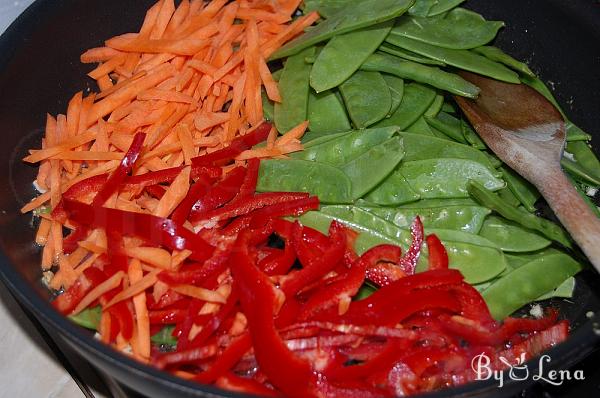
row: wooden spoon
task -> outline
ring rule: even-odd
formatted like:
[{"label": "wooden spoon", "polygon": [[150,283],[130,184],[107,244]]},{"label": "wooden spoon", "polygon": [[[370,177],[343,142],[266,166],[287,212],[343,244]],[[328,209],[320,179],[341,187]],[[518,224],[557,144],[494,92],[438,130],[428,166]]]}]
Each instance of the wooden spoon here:
[{"label": "wooden spoon", "polygon": [[600,273],[600,221],[584,201],[563,172],[560,163],[565,143],[565,127],[563,119],[558,110],[538,92],[524,84],[508,84],[466,72],[461,72],[461,76],[478,86],[482,90],[477,101],[455,96],[456,101],[481,137],[497,156],[518,173],[537,187],[558,218],[595,267]]}]

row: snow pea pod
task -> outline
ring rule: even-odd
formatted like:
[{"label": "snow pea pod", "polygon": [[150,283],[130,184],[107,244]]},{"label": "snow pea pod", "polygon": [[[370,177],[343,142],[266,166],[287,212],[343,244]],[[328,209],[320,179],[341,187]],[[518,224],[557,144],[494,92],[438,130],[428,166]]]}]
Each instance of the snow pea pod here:
[{"label": "snow pea pod", "polygon": [[[392,20],[341,35],[335,36],[326,44],[316,59],[312,67],[310,74],[310,86],[318,93],[339,86],[355,73],[359,69],[361,65],[380,45],[391,30],[393,23]],[[349,58],[348,54],[353,54]]]},{"label": "snow pea pod", "polygon": [[309,127],[310,131],[323,132],[341,132],[350,130],[351,128],[345,108],[342,102],[334,90],[328,90],[320,93],[316,93],[310,90],[308,104],[308,110],[307,114],[309,122]]},{"label": "snow pea pod", "polygon": [[325,18],[329,18],[342,8],[348,5],[353,0],[304,0],[304,5],[303,12],[305,15],[313,11],[317,11],[321,17]]},{"label": "snow pea pod", "polygon": [[440,238],[448,253],[450,268],[459,269],[464,276],[467,283],[474,284],[485,282],[494,278],[503,272],[507,266],[506,260],[502,252],[495,248],[475,245],[466,243],[446,241]]},{"label": "snow pea pod", "polygon": [[445,63],[449,65],[503,81],[516,84],[520,83],[518,74],[499,63],[488,59],[483,56],[468,50],[462,50],[450,49],[436,46],[415,40],[402,36],[391,34],[385,40],[394,45]]},{"label": "snow pea pod", "polygon": [[498,30],[504,26],[504,23],[500,21],[487,21],[479,14],[463,8],[456,8],[451,11],[443,18],[426,18],[414,16],[402,16],[398,18],[391,34],[410,38],[418,41],[445,48],[466,50],[482,46],[490,42],[496,37]]},{"label": "snow pea pod", "polygon": [[405,84],[403,97],[399,107],[390,117],[382,120],[374,125],[374,127],[396,126],[402,130],[414,123],[429,107],[434,100],[436,95],[435,91],[422,85],[415,83]]},{"label": "snow pea pod", "polygon": [[331,140],[345,135],[350,133],[352,131],[336,132],[331,133],[327,132],[319,132],[309,131],[303,135],[301,141],[303,145],[305,150],[308,148],[327,142]]},{"label": "snow pea pod", "polygon": [[536,211],[535,204],[540,197],[540,194],[535,187],[511,169],[505,166],[500,168],[504,179],[507,183],[507,186],[514,195],[524,207],[527,211],[532,212]]},{"label": "snow pea pod", "polygon": [[470,98],[476,98],[479,93],[479,88],[456,74],[446,72],[436,67],[427,66],[411,61],[401,59],[388,54],[380,53],[370,55],[361,67],[362,70],[386,72],[395,75],[399,77],[413,80],[417,82],[424,83],[448,92],[458,95]]},{"label": "snow pea pod", "polygon": [[497,244],[486,238],[479,235],[457,230],[436,228],[432,228],[425,231],[428,234],[435,234],[443,241],[449,241],[468,244],[484,247],[488,247],[500,250],[500,248]]},{"label": "snow pea pod", "polygon": [[497,190],[505,186],[505,182],[499,179],[486,167],[477,162],[466,159],[443,158],[441,159],[433,159],[405,162],[401,165],[400,170],[410,186],[423,198],[453,198],[468,197],[467,184],[468,180],[474,180],[491,190]]},{"label": "snow pea pod", "polygon": [[262,89],[261,92],[261,98],[263,110],[263,115],[265,119],[265,120],[270,122],[274,120],[274,103],[268,98],[266,93],[264,89]]},{"label": "snow pea pod", "polygon": [[497,244],[503,251],[510,252],[529,252],[542,249],[548,247],[552,242],[534,231],[525,229],[513,222],[508,221],[496,216],[491,216],[486,219],[480,232],[480,235]]},{"label": "snow pea pod", "polygon": [[477,162],[483,165],[496,175],[499,176],[493,165],[484,153],[466,145],[434,137],[425,139],[421,135],[404,132],[398,133],[404,139],[405,153],[404,161],[410,161],[443,158],[452,158],[472,160]]},{"label": "snow pea pod", "polygon": [[[425,120],[424,117],[420,116],[413,124],[403,130],[409,133],[416,134],[422,137],[423,135],[433,137],[437,137],[437,135],[434,131]],[[438,138],[448,140],[450,139],[443,134],[440,135],[444,136]]]},{"label": "snow pea pod", "polygon": [[341,167],[341,169],[350,179],[352,186],[352,198],[355,200],[360,198],[376,186],[382,181],[398,166],[404,155],[404,151],[402,139],[398,137],[393,137],[386,141],[370,148],[362,154],[356,157]]},{"label": "snow pea pod", "polygon": [[355,127],[360,129],[365,128],[385,118],[391,109],[392,101],[391,93],[387,83],[379,72],[375,72],[357,71],[339,87],[341,93],[348,112]]},{"label": "snow pea pod", "polygon": [[387,74],[382,74],[390,92],[391,98],[391,102],[390,109],[385,117],[389,117],[397,110],[401,103],[404,91],[404,80],[396,76]]},{"label": "snow pea pod", "polygon": [[513,221],[527,228],[541,232],[546,237],[561,244],[566,247],[572,247],[570,239],[567,233],[559,226],[550,221],[537,216],[526,211],[512,206],[503,201],[498,195],[492,192],[476,181],[468,181],[467,186],[469,194],[482,205],[496,212],[506,219]]},{"label": "snow pea pod", "polygon": [[397,127],[391,127],[377,128],[361,130],[357,130],[337,135],[332,139],[318,145],[314,145],[307,147],[302,151],[291,154],[291,158],[307,160],[328,164],[333,166],[340,167],[346,164],[372,147],[382,143],[389,139],[398,132]]},{"label": "snow pea pod", "polygon": [[437,94],[435,99],[428,109],[424,114],[425,117],[436,117],[440,112],[443,105],[444,100],[444,96],[440,94]]},{"label": "snow pea pod", "polygon": [[592,150],[585,142],[580,141],[576,141],[567,143],[566,150],[573,155],[575,160],[592,178],[596,180],[600,180],[600,162]]},{"label": "snow pea pod", "polygon": [[362,207],[364,209],[392,223],[401,228],[409,228],[412,221],[417,215],[420,216],[425,228],[433,228],[457,230],[473,234],[477,234],[482,227],[485,217],[491,212],[489,209],[479,206],[449,206],[445,207],[419,208]]},{"label": "snow pea pod", "polygon": [[526,64],[515,59],[498,48],[493,46],[482,46],[472,49],[476,52],[480,54],[493,61],[499,62],[509,67],[518,72],[526,75],[532,77],[536,76]]},{"label": "snow pea pod", "polygon": [[552,289],[556,288],[568,278],[577,273],[581,268],[580,264],[567,255],[561,254],[553,254],[530,262],[514,270],[491,285],[482,294],[494,318],[503,319],[524,305],[536,299]]},{"label": "snow pea pod", "polygon": [[566,171],[575,179],[584,183],[590,184],[595,187],[600,187],[600,177],[595,176],[586,169],[582,167],[579,163],[573,161],[567,158],[563,157],[561,160],[561,164],[562,168]]},{"label": "snow pea pod", "polygon": [[515,208],[519,207],[520,203],[519,199],[518,199],[508,187],[505,187],[497,191],[498,196],[505,202],[511,206],[515,207]]},{"label": "snow pea pod", "polygon": [[382,182],[364,197],[365,200],[376,205],[390,206],[413,202],[419,200],[420,196],[409,184],[403,175],[400,169],[396,169]]},{"label": "snow pea pod", "polygon": [[403,59],[419,63],[428,65],[445,66],[445,63],[426,57],[387,43],[382,43],[379,48],[380,51]]},{"label": "snow pea pod", "polygon": [[479,150],[483,150],[488,149],[486,145],[480,137],[471,127],[468,123],[461,119],[460,124],[464,139],[475,148]]},{"label": "snow pea pod", "polygon": [[441,111],[452,114],[456,114],[457,112],[455,107],[452,103],[448,102],[444,102]]},{"label": "snow pea pod", "polygon": [[428,15],[429,17],[436,16],[440,14],[444,13],[456,7],[466,0],[437,0],[430,10]]},{"label": "snow pea pod", "polygon": [[520,253],[505,253],[505,255],[509,264],[512,269],[518,268],[530,262],[549,255],[556,254],[566,254],[561,251],[553,247],[549,247],[544,249],[532,252]]},{"label": "snow pea pod", "polygon": [[565,126],[567,136],[566,138],[567,142],[576,141],[588,141],[592,139],[591,135],[587,133],[577,126],[570,121],[566,119]]},{"label": "snow pea pod", "polygon": [[449,137],[460,143],[464,144],[468,143],[464,136],[460,120],[451,115],[441,112],[435,117],[425,115],[424,117],[428,124],[445,134]]},{"label": "snow pea pod", "polygon": [[416,202],[409,203],[401,205],[400,207],[405,208],[433,208],[437,207],[458,206],[468,207],[473,206],[480,206],[477,202],[470,198],[452,198],[450,199],[423,199]]},{"label": "snow pea pod", "polygon": [[412,5],[414,0],[366,0],[358,2],[352,2],[352,6],[342,7],[328,18],[295,39],[289,42],[271,55],[270,60],[286,57],[297,53],[304,49],[331,38],[336,35],[340,35],[355,30],[393,19],[407,11]]},{"label": "snow pea pod", "polygon": [[318,197],[323,203],[348,203],[352,201],[352,185],[349,178],[340,169],[326,164],[294,159],[267,159],[261,161],[257,186],[257,191],[264,192],[277,192],[281,191],[298,192],[307,192]]},{"label": "snow pea pod", "polygon": [[276,103],[274,107],[274,118],[276,127],[279,132],[283,134],[307,119],[307,114],[309,91],[309,83],[310,65],[306,64],[304,60],[305,57],[315,53],[315,47],[310,47],[300,53],[288,58],[286,62],[278,84],[282,99],[282,103]]},{"label": "snow pea pod", "polygon": [[552,298],[572,298],[575,287],[576,281],[572,276],[568,278],[555,289],[537,298],[535,301],[539,301],[546,300]]},{"label": "snow pea pod", "polygon": [[431,9],[437,2],[437,0],[416,0],[413,6],[406,12],[410,15],[421,17],[427,17]]}]

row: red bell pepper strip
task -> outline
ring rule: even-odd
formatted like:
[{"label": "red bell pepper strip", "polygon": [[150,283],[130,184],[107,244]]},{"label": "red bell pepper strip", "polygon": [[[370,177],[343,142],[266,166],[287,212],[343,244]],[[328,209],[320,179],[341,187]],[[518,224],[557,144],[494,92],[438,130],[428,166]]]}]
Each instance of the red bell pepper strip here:
[{"label": "red bell pepper strip", "polygon": [[154,365],[160,369],[164,369],[171,366],[180,365],[198,362],[213,357],[217,354],[217,347],[215,344],[212,344],[190,350],[173,352],[165,354],[157,358]]},{"label": "red bell pepper strip", "polygon": [[226,318],[232,314],[236,308],[238,303],[238,295],[234,287],[226,302],[226,303],[222,305],[218,312],[211,317],[206,324],[204,324],[200,332],[190,343],[190,347],[200,347],[217,331]]},{"label": "red bell pepper strip", "polygon": [[424,228],[419,216],[417,216],[413,222],[411,226],[412,243],[409,248],[405,254],[401,259],[399,265],[402,270],[408,275],[414,274],[416,265],[417,265],[419,259],[424,237]]},{"label": "red bell pepper strip", "polygon": [[169,325],[179,323],[184,320],[188,313],[187,309],[170,309],[168,310],[150,310],[148,313],[149,317],[149,321],[151,325]]},{"label": "red bell pepper strip", "polygon": [[116,232],[125,236],[137,236],[151,244],[164,246],[171,249],[183,250],[187,249],[192,251],[190,258],[197,261],[203,261],[211,257],[213,248],[196,234],[168,219],[150,215],[100,207],[95,207],[71,200],[64,200],[64,207],[70,219],[79,224],[103,228],[109,233]]},{"label": "red bell pepper strip", "polygon": [[484,327],[491,330],[495,329],[497,327],[497,323],[493,318],[481,294],[472,286],[464,282],[462,282],[452,287],[452,292],[458,299],[461,304],[461,315],[468,319],[475,320]]},{"label": "red bell pepper strip", "polygon": [[130,340],[133,335],[134,320],[132,312],[128,306],[127,301],[122,301],[110,307],[107,311],[118,321],[119,327],[119,331],[124,339]]},{"label": "red bell pepper strip", "polygon": [[141,152],[146,135],[145,133],[139,132],[136,133],[130,146],[117,169],[112,173],[102,188],[95,197],[92,203],[93,206],[102,206],[122,185],[128,174],[130,174]]},{"label": "red bell pepper strip", "polygon": [[262,260],[259,264],[259,268],[263,270],[266,274],[270,276],[275,275],[283,275],[287,273],[291,268],[296,260],[296,256],[294,251],[290,244],[286,243],[284,248],[282,251],[276,252]]},{"label": "red bell pepper strip", "polygon": [[221,274],[226,269],[229,257],[228,253],[222,253],[214,256],[205,262],[204,263],[186,264],[179,271],[173,272],[166,272],[164,271],[158,274],[158,279],[171,286],[186,284],[195,285],[199,285],[212,276]]},{"label": "red bell pepper strip", "polygon": [[279,397],[279,393],[252,379],[235,376],[233,373],[229,372],[228,373],[218,378],[215,383],[216,386],[227,390],[256,396]]},{"label": "red bell pepper strip", "polygon": [[193,158],[191,163],[195,166],[214,165],[224,165],[231,161],[244,151],[250,149],[255,145],[266,140],[272,127],[270,123],[264,122],[251,132],[244,135],[233,140],[229,146],[227,147],[205,155]]},{"label": "red bell pepper strip", "polygon": [[68,289],[58,296],[52,302],[52,306],[61,313],[66,315],[71,313],[85,296],[90,291],[95,287],[106,280],[107,276],[100,270],[94,267],[90,267],[84,271]]},{"label": "red bell pepper strip", "polygon": [[[128,188],[144,187],[157,184],[170,183],[179,175],[185,166],[182,165],[153,172],[149,172],[144,174],[128,177],[125,182]],[[222,170],[220,167],[212,166],[199,166],[191,168],[190,179],[196,179],[201,176],[211,179],[216,179],[222,177]]]},{"label": "red bell pepper strip", "polygon": [[256,158],[252,158],[247,161],[247,170],[245,179],[236,198],[234,198],[233,202],[246,198],[255,194],[258,180],[260,164],[260,159]]},{"label": "red bell pepper strip", "polygon": [[245,332],[228,345],[224,351],[218,355],[216,360],[209,369],[195,377],[195,381],[206,384],[210,383],[226,374],[242,357],[242,356],[252,348],[252,340],[249,332]]},{"label": "red bell pepper strip", "polygon": [[[167,309],[169,307],[174,306],[178,303],[182,301],[189,301],[189,298],[169,289],[161,296],[157,302],[154,302],[152,295],[147,295],[148,297],[147,301],[148,309],[153,310]],[[181,308],[186,308],[189,306],[183,304]],[[164,272],[159,274],[159,278],[160,277]]]},{"label": "red bell pepper strip", "polygon": [[391,264],[381,264],[381,262],[397,264],[400,260],[402,254],[400,246],[390,245],[379,245],[364,253],[361,258],[366,257],[362,262],[368,261],[366,269],[366,278],[380,286],[385,286],[394,281],[406,276],[405,272],[398,266]]},{"label": "red bell pepper strip", "polygon": [[237,167],[226,175],[224,179],[212,186],[204,196],[200,198],[192,207],[189,218],[191,222],[195,222],[204,218],[204,215],[209,211],[226,204],[236,196],[245,177],[246,169],[242,167]]},{"label": "red bell pepper strip", "polygon": [[195,183],[190,188],[185,198],[180,203],[171,215],[171,218],[175,223],[182,224],[186,221],[195,203],[209,191],[212,183],[210,179],[204,175],[200,175]]},{"label": "red bell pepper strip", "polygon": [[151,196],[155,198],[160,200],[164,195],[166,191],[166,188],[160,185],[152,185],[145,187],[145,191]]},{"label": "red bell pepper strip", "polygon": [[428,258],[428,266],[429,270],[440,269],[447,269],[449,265],[448,255],[442,243],[436,235],[432,234],[426,237],[426,242],[428,250],[429,257]]},{"label": "red bell pepper strip", "polygon": [[[281,209],[274,205],[282,205],[292,201],[295,202],[300,199],[307,201],[309,194],[305,193],[271,192],[255,195],[234,201],[220,208],[210,211],[205,212],[201,218],[195,217],[195,222],[201,219],[213,221],[217,221],[226,220],[238,216],[245,215],[258,209],[264,210]],[[304,205],[304,201],[300,204],[294,203],[293,208]],[[314,198],[311,202],[316,201],[318,208],[318,199]],[[288,211],[293,213],[293,210]]]},{"label": "red bell pepper strip", "polygon": [[[274,204],[259,209],[249,214],[252,216],[251,228],[257,228],[264,225],[268,220],[285,216],[299,216],[311,210],[318,210],[319,206],[319,199],[316,197],[306,197]],[[293,195],[300,195],[298,193]]]},{"label": "red bell pepper strip", "polygon": [[[329,234],[330,245],[322,256],[310,259],[307,263],[303,263],[303,269],[290,273],[281,282],[281,290],[288,296],[294,295],[306,286],[318,280],[332,270],[342,259],[344,255],[346,247],[346,237],[343,226],[336,221],[331,223]],[[297,251],[299,259],[301,257]]]},{"label": "red bell pepper strip", "polygon": [[79,247],[78,243],[86,239],[89,233],[89,228],[87,228],[82,226],[78,226],[70,232],[68,236],[63,239],[63,249],[64,253],[69,254]]},{"label": "red bell pepper strip", "polygon": [[275,288],[267,276],[258,269],[251,257],[249,245],[251,241],[253,232],[249,230],[244,230],[237,239],[237,250],[233,251],[231,265],[233,277],[239,288],[241,305],[248,322],[248,329],[251,335],[256,359],[261,370],[272,384],[287,396],[294,397],[307,397],[316,396],[317,378],[309,363],[295,356],[287,347],[276,330],[274,320],[274,312],[276,303]]}]

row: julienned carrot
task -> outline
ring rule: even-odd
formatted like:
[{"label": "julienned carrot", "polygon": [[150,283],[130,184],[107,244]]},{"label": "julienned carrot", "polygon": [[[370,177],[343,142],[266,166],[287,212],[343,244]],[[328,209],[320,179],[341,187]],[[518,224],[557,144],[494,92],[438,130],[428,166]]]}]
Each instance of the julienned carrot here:
[{"label": "julienned carrot", "polygon": [[[59,271],[44,273],[52,289],[68,289],[80,277],[101,268],[110,278],[92,289],[75,310],[83,310],[110,290],[120,290],[103,308],[99,331],[103,341],[116,343],[117,347],[132,346],[136,359],[147,360],[150,356],[150,330],[145,292],[155,290],[157,300],[172,290],[169,286],[158,288],[158,274],[162,271],[175,272],[196,260],[197,253],[190,250],[169,250],[127,237],[114,236],[101,229],[80,229],[60,211],[64,192],[80,189],[79,197],[69,199],[92,203],[101,186],[91,187],[91,181],[105,181],[117,169],[138,131],[146,134],[142,152],[131,170],[134,178],[147,173],[180,170],[179,174],[168,180],[135,187],[130,184],[113,193],[103,206],[134,213],[152,214],[166,219],[187,196],[196,179],[209,187],[224,178],[214,173],[200,178],[191,168],[193,158],[225,149],[237,139],[255,130],[263,121],[261,93],[263,88],[272,101],[281,101],[279,90],[266,63],[268,56],[317,20],[316,12],[291,20],[300,0],[263,1],[195,0],[160,0],[147,11],[140,30],[111,38],[81,55],[81,63],[98,63],[87,75],[95,80],[100,91],[86,95],[79,91],[69,101],[65,114],[47,117],[46,129],[41,148],[32,149],[24,161],[41,164],[35,183],[44,192],[21,209],[26,213],[47,204],[53,212],[43,215],[35,241],[43,245],[42,267],[45,272],[57,266]],[[250,149],[218,170],[225,175],[251,157],[282,156],[302,148],[299,140],[306,127],[304,123],[281,137],[273,129],[265,149]],[[230,285],[225,265],[212,288],[186,285],[172,287],[180,296],[211,301],[211,311],[217,311],[227,298],[221,292]],[[114,332],[117,320],[107,310],[125,300],[135,311],[135,329],[130,341]],[[117,252],[128,262],[116,272],[106,265]],[[193,228],[187,219],[176,227],[189,232]],[[64,227],[72,232],[71,239],[63,240]]]}]

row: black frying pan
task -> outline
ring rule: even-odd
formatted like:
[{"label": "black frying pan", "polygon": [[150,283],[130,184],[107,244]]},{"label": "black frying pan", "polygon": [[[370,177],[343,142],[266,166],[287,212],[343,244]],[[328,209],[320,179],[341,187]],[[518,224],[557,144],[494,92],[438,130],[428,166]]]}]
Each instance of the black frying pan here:
[{"label": "black frying pan", "polygon": [[[136,362],[93,339],[90,334],[72,324],[48,305],[49,292],[40,284],[39,250],[33,242],[34,234],[30,215],[21,215],[18,209],[35,195],[32,185],[36,170],[19,162],[27,149],[39,146],[46,112],[54,114],[65,111],[67,102],[73,93],[92,84],[84,75],[92,67],[79,64],[79,56],[84,50],[101,44],[103,39],[136,29],[140,26],[145,11],[155,0],[38,0],[14,23],[0,39],[0,157],[1,161],[0,186],[5,189],[0,201],[0,269],[1,279],[24,306],[34,313],[47,328],[57,334],[94,365],[129,387],[148,396],[216,397],[239,396],[216,388],[187,382]],[[552,82],[558,99],[574,122],[594,136],[593,145],[600,147],[600,7],[595,0],[471,0],[466,6],[484,14],[489,19],[505,20],[507,24],[496,44],[518,58],[527,60],[532,68],[546,81]],[[556,301],[563,315],[572,322],[572,334],[568,341],[549,351],[552,361],[546,368],[566,369],[579,362],[596,347],[599,318],[588,318],[589,313],[600,311],[600,278],[594,271],[586,270],[579,275],[573,301]],[[434,396],[511,395],[526,387],[528,382],[519,383],[510,381],[500,390],[494,380],[475,383],[451,390],[428,394]],[[529,364],[530,373],[537,373],[537,360]]]}]

